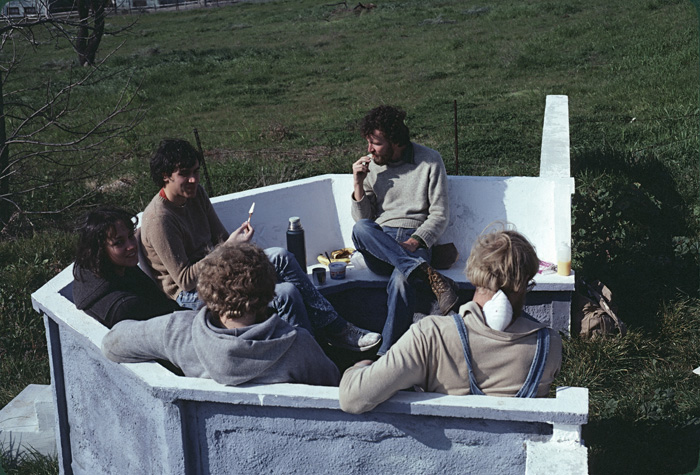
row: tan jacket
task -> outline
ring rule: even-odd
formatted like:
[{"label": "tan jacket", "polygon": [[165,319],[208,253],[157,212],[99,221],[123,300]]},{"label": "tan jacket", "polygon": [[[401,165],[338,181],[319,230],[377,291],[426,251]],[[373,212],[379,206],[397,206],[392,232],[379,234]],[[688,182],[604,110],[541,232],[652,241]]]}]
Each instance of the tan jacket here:
[{"label": "tan jacket", "polygon": [[[345,371],[340,384],[340,406],[345,412],[358,413],[369,411],[401,390],[413,387],[420,390],[455,395],[468,395],[470,391],[467,366],[456,325],[451,316],[429,316],[414,324],[389,351],[375,363],[366,367],[352,367]],[[535,353],[538,331],[543,325],[524,318],[517,318],[503,333],[486,326],[481,308],[472,301],[460,307],[460,312],[468,330],[473,369],[477,384],[487,396],[514,396],[524,383]],[[560,369],[562,344],[560,336],[550,328],[550,348],[546,366],[537,393],[538,398],[548,396],[550,385]]]}]

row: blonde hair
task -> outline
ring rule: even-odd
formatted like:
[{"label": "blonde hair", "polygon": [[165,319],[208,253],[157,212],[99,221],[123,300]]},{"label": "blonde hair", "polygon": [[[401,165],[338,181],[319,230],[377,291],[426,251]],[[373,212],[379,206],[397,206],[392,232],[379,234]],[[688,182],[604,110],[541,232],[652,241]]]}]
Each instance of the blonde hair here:
[{"label": "blonde hair", "polygon": [[472,248],[466,267],[466,276],[474,286],[488,289],[494,292],[500,290],[518,292],[527,287],[528,283],[535,275],[539,268],[539,261],[535,249],[526,237],[513,229],[499,229],[482,233],[477,239]]},{"label": "blonde hair", "polygon": [[238,319],[247,314],[253,314],[260,318],[266,316],[267,306],[275,295],[276,273],[264,251],[250,243],[222,244],[201,261],[201,269],[198,277],[197,292],[207,307],[215,316],[226,319]]}]

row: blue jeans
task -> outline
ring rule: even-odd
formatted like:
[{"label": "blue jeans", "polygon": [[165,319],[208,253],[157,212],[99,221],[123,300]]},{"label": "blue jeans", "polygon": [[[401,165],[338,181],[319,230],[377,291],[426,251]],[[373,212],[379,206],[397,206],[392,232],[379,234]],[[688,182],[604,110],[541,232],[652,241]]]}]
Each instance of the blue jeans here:
[{"label": "blue jeans", "polygon": [[[275,287],[275,296],[268,306],[284,320],[294,326],[298,326],[306,329],[313,335],[315,330],[326,326],[340,318],[334,308],[318,291],[301,268],[292,254],[283,248],[269,248],[264,250],[275,269],[278,281]],[[192,309],[199,309],[205,303],[198,298],[197,291],[182,291],[175,301],[181,306]]]},{"label": "blue jeans", "polygon": [[[294,321],[314,334],[314,330],[323,328],[341,318],[328,300],[320,294],[309,278],[306,270],[301,268],[293,254],[283,248],[273,247],[264,250],[273,265],[277,274],[278,283],[275,290],[277,294],[273,300],[289,300],[294,296],[294,305],[282,306],[280,301],[276,305],[276,309],[282,318],[290,322]],[[281,308],[283,313],[279,313]]]},{"label": "blue jeans", "polygon": [[362,253],[369,269],[376,274],[390,276],[387,286],[387,303],[388,309],[387,318],[382,331],[382,344],[377,354],[385,354],[388,350],[408,329],[412,323],[415,306],[416,292],[413,283],[409,281],[409,277],[414,270],[423,263],[430,261],[431,253],[430,249],[420,248],[414,252],[410,252],[401,247],[400,243],[405,241],[414,233],[415,229],[388,227],[381,227],[373,221],[367,219],[363,219],[356,222],[353,228],[352,238],[356,249]]}]

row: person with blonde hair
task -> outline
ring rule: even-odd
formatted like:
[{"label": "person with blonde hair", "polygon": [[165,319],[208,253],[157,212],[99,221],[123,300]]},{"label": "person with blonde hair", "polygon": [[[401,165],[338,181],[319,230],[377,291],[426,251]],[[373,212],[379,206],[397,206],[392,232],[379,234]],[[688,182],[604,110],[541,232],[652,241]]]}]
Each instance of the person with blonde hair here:
[{"label": "person with blonde hair", "polygon": [[103,339],[102,350],[106,357],[115,362],[138,362],[154,360],[166,360],[182,371],[185,376],[208,378],[227,385],[279,383],[286,382],[335,386],[339,379],[338,368],[328,358],[310,333],[302,328],[293,326],[272,313],[268,304],[274,295],[277,279],[275,269],[264,251],[250,243],[229,243],[218,247],[201,261],[201,270],[197,284],[197,291],[204,304],[201,309],[180,311],[143,321],[126,320],[116,324]]},{"label": "person with blonde hair", "polygon": [[482,234],[475,242],[467,262],[466,275],[475,287],[474,299],[460,307],[459,313],[451,316],[429,316],[412,325],[408,332],[382,357],[374,363],[365,359],[345,371],[340,384],[340,405],[344,411],[354,413],[369,411],[401,390],[411,388],[422,391],[459,395],[469,394],[513,397],[546,397],[561,365],[561,338],[554,330],[521,315],[527,293],[533,286],[539,263],[535,249],[526,237],[514,230],[502,229]]}]

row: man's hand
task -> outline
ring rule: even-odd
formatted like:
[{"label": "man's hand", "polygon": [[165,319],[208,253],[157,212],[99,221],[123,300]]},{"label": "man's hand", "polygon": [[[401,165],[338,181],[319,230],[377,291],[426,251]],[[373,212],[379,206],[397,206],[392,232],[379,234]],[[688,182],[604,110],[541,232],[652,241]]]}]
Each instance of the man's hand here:
[{"label": "man's hand", "polygon": [[412,253],[416,251],[419,248],[420,244],[417,240],[413,238],[409,238],[409,239],[399,244],[403,247],[403,248]]},{"label": "man's hand", "polygon": [[254,232],[253,227],[246,220],[241,226],[231,233],[229,237],[226,242],[229,243],[239,243],[248,242],[252,239]]},{"label": "man's hand", "polygon": [[352,167],[354,182],[354,188],[353,197],[356,201],[360,201],[364,196],[364,190],[362,185],[367,175],[369,168],[370,159],[368,156],[364,156],[355,162],[354,162]]}]

